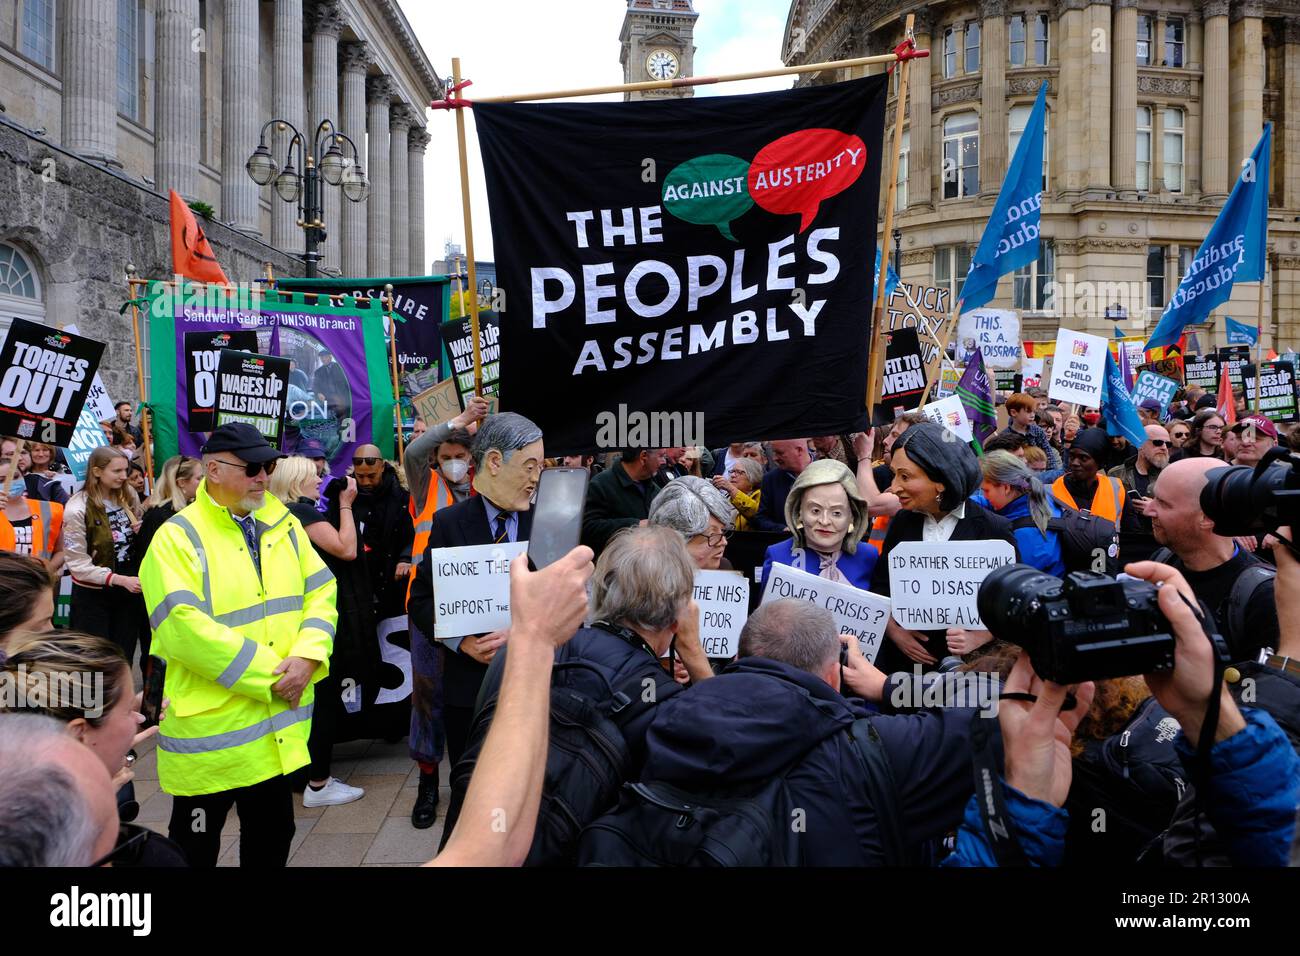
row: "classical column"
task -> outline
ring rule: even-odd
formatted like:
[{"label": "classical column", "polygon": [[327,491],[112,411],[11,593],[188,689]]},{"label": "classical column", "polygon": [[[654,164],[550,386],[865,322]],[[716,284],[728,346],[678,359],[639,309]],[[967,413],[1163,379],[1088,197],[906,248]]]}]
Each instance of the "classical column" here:
[{"label": "classical column", "polygon": [[[305,135],[313,136],[320,123],[325,119],[337,125],[342,122],[339,116],[338,61],[338,38],[342,28],[343,20],[337,0],[317,0],[311,12],[310,21],[310,37],[312,49],[312,84],[310,88],[310,114],[308,120],[310,131],[304,130]],[[323,220],[327,237],[323,247],[325,269],[336,271],[341,268],[341,256],[340,203],[342,199],[339,188],[325,184],[322,189]],[[349,155],[345,147],[343,153]]]},{"label": "classical column", "polygon": [[[303,31],[303,0],[275,0],[272,64],[272,102],[273,118],[286,120],[301,131],[305,125],[302,41]],[[299,217],[297,204],[282,201],[272,188],[272,245],[287,252],[297,253],[304,248],[305,238],[302,230],[297,224]],[[291,160],[298,174],[304,174],[295,149],[290,155],[289,146],[293,133],[286,130],[274,132],[272,150],[275,161],[283,167]]]},{"label": "classical column", "polygon": [[[1111,153],[1114,145],[1110,142],[1112,95],[1112,45],[1098,42],[1112,28],[1110,3],[1094,2],[1086,6],[1081,15],[1082,33],[1076,39],[1076,50],[1085,62],[1084,83],[1084,102],[1086,139],[1085,186],[1091,198],[1105,198],[1111,187]],[[1065,127],[1058,126],[1064,135],[1058,135],[1058,146],[1065,146],[1071,138]]]},{"label": "classical column", "polygon": [[[1300,206],[1300,124],[1288,121],[1284,124],[1282,148],[1283,168],[1283,203],[1289,208]],[[1286,22],[1285,32],[1284,67],[1285,76],[1283,96],[1284,102],[1290,107],[1300,101],[1300,22],[1293,18]]]},{"label": "classical column", "polygon": [[395,105],[390,112],[390,259],[393,275],[409,275],[409,204],[408,191],[409,185],[408,136],[414,117],[409,107],[405,103]]},{"label": "classical column", "polygon": [[[1264,53],[1262,43],[1262,3],[1257,0],[1245,0],[1233,4],[1230,17],[1229,36],[1228,103],[1229,112],[1228,163],[1229,177],[1235,179],[1241,163],[1254,148],[1262,131],[1263,105]],[[1207,84],[1213,79],[1207,75]]]},{"label": "classical column", "polygon": [[425,258],[424,211],[424,165],[426,148],[431,139],[428,132],[420,128],[414,128],[408,136],[408,173],[409,189],[408,204],[409,266],[411,274],[422,275],[429,273],[430,265]]},{"label": "classical column", "polygon": [[1201,140],[1201,190],[1203,199],[1213,201],[1226,199],[1229,187],[1228,137],[1224,134],[1229,128],[1228,98],[1229,82],[1229,47],[1228,0],[1209,0],[1203,6],[1204,28],[1204,80],[1201,85],[1202,127]]},{"label": "classical column", "polygon": [[159,0],[156,13],[157,68],[155,126],[155,189],[164,194],[173,189],[185,199],[194,199],[197,183],[199,132],[199,55],[192,47],[192,32],[198,25],[198,0]]},{"label": "classical column", "polygon": [[[1137,0],[1118,0],[1114,13],[1112,67],[1111,182],[1122,199],[1136,199],[1136,42]],[[1203,95],[1207,86],[1202,85]]]},{"label": "classical column", "polygon": [[[929,206],[931,202],[931,74],[935,57],[912,60],[909,75],[909,114],[910,126],[908,182],[908,206]],[[914,31],[917,49],[930,49],[932,41],[933,15],[929,8],[922,7],[915,12]]]},{"label": "classical column", "polygon": [[[341,86],[341,113],[340,120],[342,131],[354,141],[359,152],[358,159],[368,177],[370,174],[366,153],[366,73],[369,57],[366,43],[350,42],[340,45],[342,79]],[[367,248],[367,208],[369,202],[355,203],[346,200],[341,203],[341,266],[343,274],[350,277],[366,276],[368,271]]]},{"label": "classical column", "polygon": [[391,158],[390,153],[390,107],[396,88],[388,76],[375,76],[367,79],[367,119],[368,141],[367,173],[372,187],[367,206],[367,232],[368,236],[367,259],[368,276],[375,278],[391,276],[390,193]]},{"label": "classical column", "polygon": [[106,42],[105,38],[116,36],[116,5],[96,0],[67,0],[60,8],[63,17],[62,44],[58,59],[62,72],[62,146],[69,151],[93,159],[117,164],[116,133],[116,43]]},{"label": "classical column", "polygon": [[245,163],[256,147],[261,123],[259,104],[259,0],[226,0],[223,21],[222,60],[222,150],[221,218],[234,223],[234,229],[256,236],[260,231],[257,184],[246,174]]},{"label": "classical column", "polygon": [[1008,144],[1006,71],[1008,50],[1007,43],[1005,0],[981,0],[982,31],[980,137],[980,195],[996,195],[1004,178],[1008,163]]}]

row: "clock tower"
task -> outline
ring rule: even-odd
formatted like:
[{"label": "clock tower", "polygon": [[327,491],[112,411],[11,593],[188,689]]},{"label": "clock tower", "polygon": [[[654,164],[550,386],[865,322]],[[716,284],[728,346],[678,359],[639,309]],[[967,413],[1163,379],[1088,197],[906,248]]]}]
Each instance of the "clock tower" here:
[{"label": "clock tower", "polygon": [[[631,83],[655,80],[667,80],[693,76],[693,30],[698,14],[693,8],[693,0],[627,0],[627,9],[620,36],[624,82]],[[693,87],[624,93],[626,100],[676,98],[693,96]]]}]

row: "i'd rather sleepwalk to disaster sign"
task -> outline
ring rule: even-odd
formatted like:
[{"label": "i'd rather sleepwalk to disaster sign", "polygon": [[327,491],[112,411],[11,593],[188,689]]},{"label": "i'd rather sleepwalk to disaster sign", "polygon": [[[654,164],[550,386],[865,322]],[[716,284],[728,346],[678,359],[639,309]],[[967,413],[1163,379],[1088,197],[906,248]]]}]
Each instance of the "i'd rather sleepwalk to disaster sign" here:
[{"label": "i'd rather sleepwalk to disaster sign", "polygon": [[620,406],[664,412],[700,413],[709,445],[760,435],[776,438],[853,432],[866,427],[866,374],[884,107],[887,79],[872,77],[845,83],[750,95],[609,104],[478,104],[475,114],[497,248],[511,250],[498,261],[498,284],[507,304],[501,312],[501,404],[538,422],[557,454],[597,448],[597,415]]}]

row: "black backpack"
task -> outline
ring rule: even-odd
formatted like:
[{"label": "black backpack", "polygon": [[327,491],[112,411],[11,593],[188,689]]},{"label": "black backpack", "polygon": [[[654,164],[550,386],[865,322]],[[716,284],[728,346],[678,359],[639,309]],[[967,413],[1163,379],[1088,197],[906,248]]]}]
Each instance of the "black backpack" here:
[{"label": "black backpack", "polygon": [[[1276,568],[1262,561],[1257,564],[1252,564],[1243,569],[1234,582],[1223,607],[1213,609],[1216,614],[1223,612],[1223,619],[1217,622],[1230,646],[1236,641],[1245,641],[1247,633],[1245,614],[1247,609],[1253,602],[1258,588],[1276,577]],[[1152,553],[1150,560],[1171,565],[1177,559],[1173,551],[1165,546]],[[1172,565],[1181,569],[1181,563]]]},{"label": "black backpack", "polygon": [[[573,866],[579,835],[584,827],[617,802],[619,789],[630,773],[629,751],[622,728],[639,715],[683,689],[655,663],[649,666],[658,673],[650,679],[650,669],[644,669],[615,689],[599,668],[580,660],[556,663],[552,674],[549,745],[540,807],[533,842],[524,866]],[[480,703],[469,732],[465,752],[453,769],[450,780],[451,793],[440,851],[454,829],[498,702],[496,693]],[[606,690],[599,699],[554,681],[556,674],[579,669],[594,673]],[[647,694],[647,679],[655,680],[654,693]]]},{"label": "black backpack", "polygon": [[[579,843],[578,865],[612,867],[757,867],[801,865],[798,829],[793,825],[793,811],[786,786],[786,776],[803,760],[803,754],[772,779],[748,791],[689,792],[663,783],[625,783],[617,807],[585,828]],[[866,767],[869,795],[879,822],[886,866],[906,864],[897,795],[891,768],[881,740],[869,718],[861,718],[850,725],[853,748]]]},{"label": "black backpack", "polygon": [[[1063,561],[1067,573],[1078,571],[1102,571],[1113,576],[1119,568],[1118,530],[1115,523],[1088,512],[1075,509],[1058,502],[1062,516],[1050,518],[1046,530],[1058,533]],[[1032,517],[1026,516],[1013,520],[1012,529],[1038,528]],[[1095,566],[1096,558],[1104,554],[1105,568]]]}]

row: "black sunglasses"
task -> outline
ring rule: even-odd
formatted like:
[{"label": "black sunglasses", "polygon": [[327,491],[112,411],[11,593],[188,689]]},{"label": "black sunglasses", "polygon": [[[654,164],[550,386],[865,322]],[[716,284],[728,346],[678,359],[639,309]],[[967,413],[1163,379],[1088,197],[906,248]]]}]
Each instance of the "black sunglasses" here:
[{"label": "black sunglasses", "polygon": [[1156,447],[1166,447],[1171,443],[1167,440],[1151,439],[1147,439],[1151,444]]},{"label": "black sunglasses", "polygon": [[273,474],[279,459],[272,459],[263,463],[245,463],[229,462],[219,459],[212,459],[217,463],[237,468],[242,467],[247,477],[251,478],[255,477],[264,470],[269,478]]},{"label": "black sunglasses", "polygon": [[380,457],[353,457],[352,462],[353,466],[372,466],[380,463],[383,459]]}]

